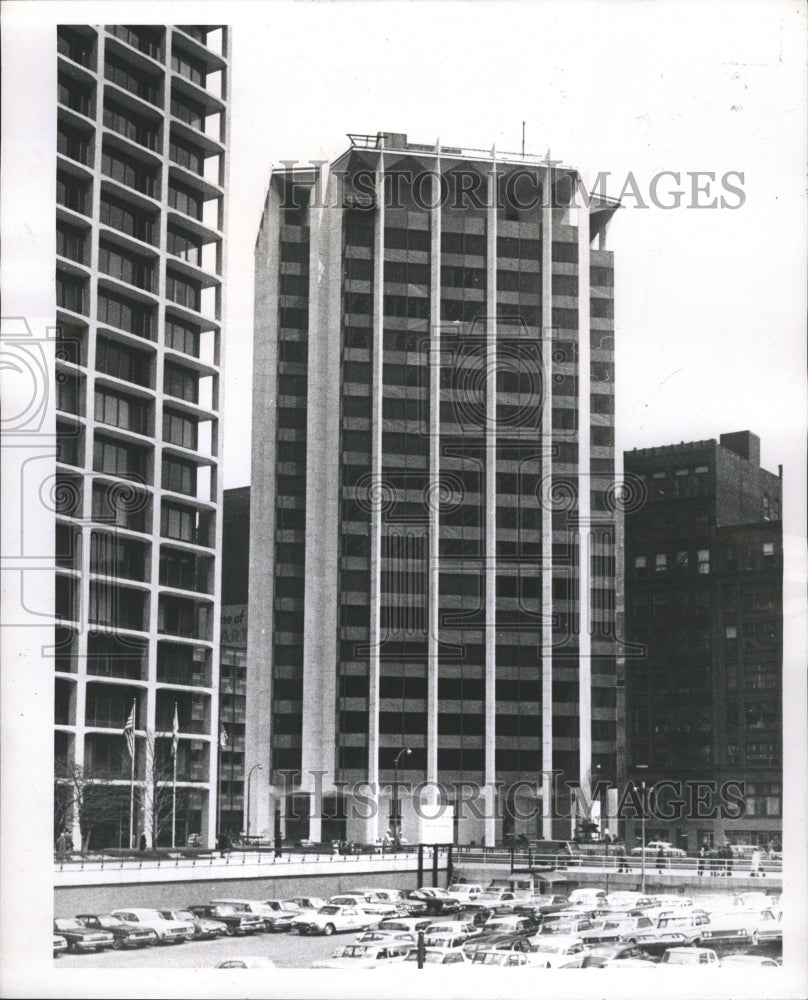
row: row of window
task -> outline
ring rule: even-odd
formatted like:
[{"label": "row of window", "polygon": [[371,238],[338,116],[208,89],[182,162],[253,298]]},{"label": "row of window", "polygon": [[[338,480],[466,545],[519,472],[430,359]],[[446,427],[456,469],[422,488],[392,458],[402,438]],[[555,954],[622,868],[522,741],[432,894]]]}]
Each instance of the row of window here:
[{"label": "row of window", "polygon": [[[655,572],[664,573],[671,569],[680,572],[686,572],[694,568],[698,574],[710,574],[710,549],[700,549],[695,552],[696,558],[693,562],[692,553],[687,550],[681,550],[672,555],[669,563],[669,553],[658,553],[654,555],[652,564]],[[649,557],[645,555],[635,555],[633,562],[635,572],[641,574],[649,569]]]}]

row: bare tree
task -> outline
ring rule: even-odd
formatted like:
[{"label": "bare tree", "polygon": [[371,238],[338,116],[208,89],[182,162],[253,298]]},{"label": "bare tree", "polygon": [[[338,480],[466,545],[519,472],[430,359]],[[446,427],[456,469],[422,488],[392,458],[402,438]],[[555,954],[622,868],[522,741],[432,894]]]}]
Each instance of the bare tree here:
[{"label": "bare tree", "polygon": [[[170,739],[156,737],[155,732],[148,730],[144,742],[144,760],[142,781],[138,783],[136,793],[144,819],[144,830],[149,846],[156,846],[162,841],[170,842],[170,834],[174,804],[173,785],[174,764]],[[176,816],[184,815],[188,804],[189,794],[187,788],[176,788]]]},{"label": "bare tree", "polygon": [[54,796],[54,819],[56,830],[69,830],[74,823],[79,827],[81,837],[81,848],[84,852],[89,849],[93,832],[99,826],[111,823],[118,824],[121,807],[121,787],[88,774],[84,767],[72,761],[57,759],[55,769]]}]

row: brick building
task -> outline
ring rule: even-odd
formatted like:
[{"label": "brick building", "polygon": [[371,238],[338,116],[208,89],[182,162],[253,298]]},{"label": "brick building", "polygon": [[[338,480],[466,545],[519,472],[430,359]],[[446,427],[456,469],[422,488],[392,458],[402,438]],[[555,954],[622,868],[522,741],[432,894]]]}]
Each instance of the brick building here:
[{"label": "brick building", "polygon": [[782,568],[781,477],[760,467],[760,439],[746,430],[710,440],[631,451],[624,455],[625,473],[641,478],[647,500],[626,518],[626,632],[629,640],[647,647],[647,655],[629,659],[627,667],[627,732],[630,758],[628,776],[652,786],[665,779],[675,781],[738,782],[743,785],[743,816],[734,805],[725,816],[716,797],[706,795],[719,810],[693,804],[702,816],[651,819],[646,835],[695,850],[703,843],[778,843],[781,837],[782,767]]}]

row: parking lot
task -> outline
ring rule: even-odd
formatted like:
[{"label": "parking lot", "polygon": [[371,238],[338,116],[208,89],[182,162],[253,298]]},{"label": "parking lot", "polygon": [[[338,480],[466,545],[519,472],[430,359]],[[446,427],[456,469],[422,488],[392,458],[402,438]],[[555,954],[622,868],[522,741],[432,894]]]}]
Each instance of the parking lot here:
[{"label": "parking lot", "polygon": [[258,934],[234,937],[222,937],[214,940],[155,946],[128,950],[110,950],[86,954],[65,953],[53,960],[55,968],[104,968],[108,969],[147,968],[212,968],[224,959],[239,955],[258,955],[270,958],[280,967],[309,968],[314,961],[330,956],[336,947],[353,941],[356,932],[330,936],[300,936],[296,933]]}]

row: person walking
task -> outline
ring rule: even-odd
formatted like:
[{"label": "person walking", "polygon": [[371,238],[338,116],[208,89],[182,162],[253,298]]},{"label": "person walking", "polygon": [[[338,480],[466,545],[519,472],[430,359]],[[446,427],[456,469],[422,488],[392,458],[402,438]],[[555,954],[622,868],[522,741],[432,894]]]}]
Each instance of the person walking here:
[{"label": "person walking", "polygon": [[699,849],[697,863],[697,876],[701,877],[704,875],[705,861],[707,852],[703,844]]},{"label": "person walking", "polygon": [[732,876],[734,855],[732,848],[731,843],[727,842],[725,847],[726,869],[727,876]]},{"label": "person walking", "polygon": [[750,864],[751,869],[750,873],[751,877],[759,877],[760,875],[761,854],[758,848],[756,846],[751,855]]},{"label": "person walking", "polygon": [[664,850],[661,846],[657,853],[657,867],[659,874],[662,874],[662,871],[665,864],[665,854]]}]

